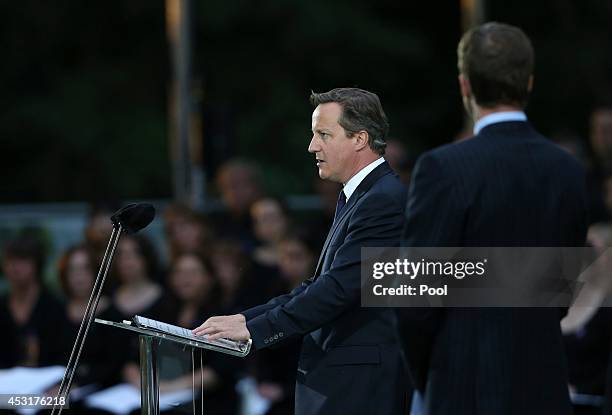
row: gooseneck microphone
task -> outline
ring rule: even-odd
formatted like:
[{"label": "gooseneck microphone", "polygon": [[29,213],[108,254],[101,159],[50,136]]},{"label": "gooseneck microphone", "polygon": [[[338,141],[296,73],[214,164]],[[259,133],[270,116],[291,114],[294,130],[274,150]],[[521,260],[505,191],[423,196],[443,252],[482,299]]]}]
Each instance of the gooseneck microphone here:
[{"label": "gooseneck microphone", "polygon": [[153,221],[155,214],[155,210],[153,205],[146,203],[132,203],[134,204],[129,204],[120,209],[111,216],[111,220],[115,226],[121,226],[123,230],[129,234],[135,233],[149,225]]},{"label": "gooseneck microphone", "polygon": [[111,216],[111,220],[113,224],[113,230],[101,264],[76,338],[72,350],[51,414],[54,415],[57,408],[59,408],[58,415],[68,403],[68,398],[74,374],[78,365],[82,349],[84,345],[92,322],[94,318],[101,293],[103,289],[105,280],[111,265],[118,242],[122,232],[133,234],[148,226],[154,220],[155,212],[153,205],[146,203],[135,203],[126,205]]}]

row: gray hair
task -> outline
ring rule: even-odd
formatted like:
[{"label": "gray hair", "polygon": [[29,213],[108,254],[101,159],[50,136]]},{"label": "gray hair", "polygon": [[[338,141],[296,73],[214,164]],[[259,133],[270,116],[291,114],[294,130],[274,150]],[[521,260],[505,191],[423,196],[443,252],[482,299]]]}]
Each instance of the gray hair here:
[{"label": "gray hair", "polygon": [[335,102],[339,104],[342,108],[342,113],[338,122],[345,130],[349,136],[363,130],[367,132],[369,137],[368,144],[372,151],[383,156],[387,144],[385,140],[390,127],[380,101],[377,95],[371,92],[357,88],[335,88],[330,91],[322,93],[311,92],[310,103],[315,107],[321,104]]}]

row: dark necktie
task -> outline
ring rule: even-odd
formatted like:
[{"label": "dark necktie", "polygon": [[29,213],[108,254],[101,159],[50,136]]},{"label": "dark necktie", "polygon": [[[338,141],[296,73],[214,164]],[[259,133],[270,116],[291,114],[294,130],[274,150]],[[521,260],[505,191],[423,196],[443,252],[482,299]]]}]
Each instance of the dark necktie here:
[{"label": "dark necktie", "polygon": [[339,194],[334,217],[334,222],[339,218],[342,212],[342,211],[346,204],[346,196],[343,190],[341,190]]}]

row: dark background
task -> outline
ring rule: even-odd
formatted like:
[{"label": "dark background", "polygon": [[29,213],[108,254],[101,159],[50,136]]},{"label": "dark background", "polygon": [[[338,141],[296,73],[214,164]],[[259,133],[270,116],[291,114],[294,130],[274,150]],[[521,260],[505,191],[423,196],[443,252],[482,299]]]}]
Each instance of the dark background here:
[{"label": "dark background", "polygon": [[[456,82],[456,45],[462,33],[459,1],[412,2],[383,0],[235,1],[194,1],[193,18],[194,84],[198,87],[204,134],[204,152],[208,177],[213,178],[216,166],[230,156],[241,155],[261,162],[267,188],[278,193],[309,193],[316,172],[306,149],[310,138],[310,90],[323,91],[339,86],[357,86],[379,93],[391,123],[391,135],[404,141],[413,157],[423,150],[452,140],[463,127],[463,112]],[[168,143],[167,100],[170,70],[163,0],[48,3],[40,0],[0,3],[1,24],[0,107],[0,203],[79,201],[105,198],[172,198]],[[570,132],[587,139],[589,113],[594,106],[612,101],[612,2],[601,0],[486,1],[486,18],[520,25],[532,39],[536,50],[535,90],[527,114],[541,132],[551,135]]]}]

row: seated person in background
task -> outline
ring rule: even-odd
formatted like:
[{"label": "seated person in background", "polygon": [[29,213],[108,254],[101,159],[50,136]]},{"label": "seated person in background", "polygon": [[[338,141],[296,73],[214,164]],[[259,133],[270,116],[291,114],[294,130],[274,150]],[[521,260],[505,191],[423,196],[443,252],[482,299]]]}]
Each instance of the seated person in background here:
[{"label": "seated person in background", "polygon": [[608,105],[599,105],[592,110],[590,117],[589,139],[593,156],[587,168],[587,185],[589,209],[589,219],[591,223],[602,222],[610,220],[610,212],[606,208],[602,195],[602,186],[605,179],[606,173],[612,171],[612,106]]},{"label": "seated person in background", "polygon": [[253,252],[252,257],[254,261],[262,265],[275,268],[278,264],[278,247],[280,240],[284,237],[288,230],[290,223],[287,206],[279,199],[271,197],[264,197],[256,201],[251,207],[250,212],[254,233],[259,243]]},{"label": "seated person in background", "polygon": [[158,269],[157,256],[151,243],[144,237],[140,235],[124,235],[118,245],[113,267],[115,281],[118,285],[115,290],[112,299],[113,304],[123,319],[131,319],[135,314],[146,315],[149,310],[155,307],[157,302],[161,299],[163,292],[162,287],[155,282]]},{"label": "seated person in background", "polygon": [[[96,274],[94,266],[92,253],[82,244],[68,249],[59,260],[58,269],[59,282],[66,299],[64,311],[65,327],[57,339],[61,344],[64,355],[64,361],[68,362],[78,332],[94,285]],[[92,323],[84,346],[81,354],[79,364],[73,380],[72,389],[81,385],[95,384],[101,387],[106,387],[120,382],[119,372],[124,362],[124,354],[120,353],[122,333],[111,327]],[[108,298],[101,296],[95,314],[96,318],[100,318],[111,321],[121,321],[121,317]]]},{"label": "seated person in background", "polygon": [[[15,366],[19,360],[20,356],[20,351],[18,337],[18,329],[15,323],[7,309],[5,304],[0,304],[0,332],[3,333],[3,340],[0,344],[0,369],[6,369]],[[5,301],[1,297],[0,300]]]},{"label": "seated person in background", "polygon": [[609,217],[612,217],[612,173],[608,173],[605,177],[603,183],[603,189],[604,201],[605,207]]},{"label": "seated person in background", "polygon": [[213,241],[213,232],[204,215],[188,207],[178,204],[172,204],[165,209],[164,214],[164,228],[170,261],[171,263],[179,256],[184,253],[192,253],[205,254],[209,251]]},{"label": "seated person in background", "polygon": [[[63,318],[63,308],[60,302],[45,290],[43,283],[42,275],[45,259],[44,249],[40,241],[33,236],[23,235],[7,243],[4,249],[2,266],[9,288],[8,295],[0,299],[0,315],[5,320],[4,324],[12,328],[16,336],[12,339],[3,334],[1,344],[2,356],[0,357],[3,366],[26,366],[33,367],[66,364],[63,360],[64,355],[56,340],[58,324]],[[6,357],[4,353],[5,349],[8,349]],[[11,346],[11,339],[16,342]]]},{"label": "seated person in background", "polygon": [[110,201],[105,202],[98,202],[91,204],[84,232],[84,238],[93,256],[93,262],[100,265],[113,228],[110,217],[121,207],[118,202]]},{"label": "seated person in background", "polygon": [[[193,378],[190,352],[182,347],[162,341],[159,355],[166,356],[162,359],[160,393],[192,388],[194,380],[196,392],[203,386],[205,397],[205,406],[208,413],[219,414],[235,414],[238,408],[235,387],[237,376],[240,371],[243,360],[216,353],[205,353],[203,361],[205,365],[203,370],[197,369]],[[219,285],[213,273],[210,263],[200,255],[193,253],[185,253],[176,258],[170,270],[168,284],[170,291],[146,316],[185,328],[202,323],[204,318],[214,315],[218,311]],[[137,363],[133,362],[128,364],[124,373],[128,382],[139,386],[140,374]],[[163,361],[169,362],[170,357],[173,363],[166,363],[174,367],[169,369],[165,367]],[[199,358],[196,352],[196,369],[199,365]],[[173,375],[168,376],[173,371]]]},{"label": "seated person in background", "polygon": [[231,239],[223,239],[217,241],[212,250],[210,258],[221,289],[219,306],[224,313],[231,313],[259,303],[270,295],[284,289],[278,278],[277,272],[271,269],[258,266],[252,262],[242,248],[240,241]]},{"label": "seated person in background", "polygon": [[[123,235],[117,247],[113,268],[114,283],[117,284],[112,296],[112,305],[120,315],[116,321],[129,320],[136,315],[150,316],[158,307],[163,297],[163,289],[154,279],[158,269],[157,257],[153,247],[149,241],[141,235]],[[118,341],[125,345],[124,350],[125,361],[138,362],[139,351],[138,336],[134,336],[129,333],[115,330]],[[124,365],[123,370],[124,378],[130,370],[129,363]],[[135,372],[138,373],[137,366]]]},{"label": "seated person in background", "polygon": [[321,203],[321,207],[320,211],[312,212],[304,222],[305,226],[312,230],[313,235],[318,235],[319,237],[317,242],[319,250],[323,247],[325,239],[332,225],[339,193],[342,188],[340,184],[332,181],[326,180],[316,177],[313,183],[313,188]]},{"label": "seated person in background", "polygon": [[212,223],[216,226],[216,234],[224,238],[238,239],[242,247],[248,253],[255,247],[255,242],[250,221],[249,210],[252,204],[260,197],[261,191],[259,166],[249,160],[236,158],[227,161],[217,170],[216,179],[217,188],[223,206],[223,210],[214,214]]},{"label": "seated person in background", "polygon": [[587,240],[594,250],[593,262],[584,274],[584,284],[565,318],[561,322],[568,363],[571,396],[575,415],[600,415],[602,411],[602,400],[605,393],[607,371],[609,367],[609,357],[612,338],[612,308],[606,307],[604,303],[609,300],[611,285],[609,271],[612,265],[611,253],[605,251],[612,245],[612,227],[608,224],[596,224],[590,226],[587,236]]},{"label": "seated person in background", "polygon": [[408,186],[410,182],[410,178],[415,160],[410,157],[404,141],[394,138],[389,138],[387,141],[387,146],[385,150],[385,158],[391,167],[398,175],[403,183]]},{"label": "seated person in background", "polygon": [[[265,398],[271,401],[272,405],[266,415],[289,415],[294,413],[294,399],[295,379],[299,354],[301,347],[301,340],[299,339],[281,348],[259,350],[255,355],[256,362],[255,373],[258,384],[258,392]],[[281,278],[287,282],[289,286],[288,291],[298,287],[307,275],[312,275],[316,263],[318,248],[318,239],[305,229],[299,229],[290,232],[279,241],[278,248],[278,261]]]}]

